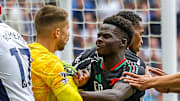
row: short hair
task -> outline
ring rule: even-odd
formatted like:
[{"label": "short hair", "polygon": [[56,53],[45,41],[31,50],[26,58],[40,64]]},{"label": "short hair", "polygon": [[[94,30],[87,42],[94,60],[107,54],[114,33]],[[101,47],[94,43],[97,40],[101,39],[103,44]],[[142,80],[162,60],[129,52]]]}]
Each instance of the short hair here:
[{"label": "short hair", "polygon": [[141,17],[133,12],[131,11],[121,11],[117,14],[116,15],[116,16],[120,16],[130,21],[131,21],[133,26],[139,25],[139,21],[142,21]]},{"label": "short hair", "polygon": [[[40,34],[46,32],[50,33],[48,32],[51,30],[48,30],[48,28],[49,26],[52,31],[53,27],[59,27],[57,28],[62,27],[63,29],[63,24],[66,22],[68,14],[64,9],[56,7],[57,6],[55,6],[49,5],[45,6],[38,11],[35,16],[35,27],[38,35],[38,33]],[[59,25],[60,23],[62,25]],[[57,24],[58,22],[59,24]]]},{"label": "short hair", "polygon": [[104,18],[103,24],[109,24],[114,25],[118,28],[120,28],[120,30],[122,33],[121,34],[125,35],[127,38],[127,42],[128,40],[127,45],[128,46],[129,45],[131,41],[134,34],[134,32],[133,27],[131,22],[125,19],[120,16],[111,16],[113,17],[109,17],[105,19]]}]

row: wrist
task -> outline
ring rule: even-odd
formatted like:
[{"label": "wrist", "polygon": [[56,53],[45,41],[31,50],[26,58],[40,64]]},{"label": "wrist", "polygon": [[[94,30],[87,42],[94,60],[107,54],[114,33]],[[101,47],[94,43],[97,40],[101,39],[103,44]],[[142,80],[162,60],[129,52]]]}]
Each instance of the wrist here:
[{"label": "wrist", "polygon": [[146,86],[145,88],[148,89],[153,88],[155,85],[155,79],[153,78],[151,78],[147,81]]}]

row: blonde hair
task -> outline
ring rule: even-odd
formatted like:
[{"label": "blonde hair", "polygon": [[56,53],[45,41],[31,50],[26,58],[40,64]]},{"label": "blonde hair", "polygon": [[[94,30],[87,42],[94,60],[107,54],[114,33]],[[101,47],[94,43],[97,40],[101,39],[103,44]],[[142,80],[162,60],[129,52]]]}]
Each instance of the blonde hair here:
[{"label": "blonde hair", "polygon": [[35,26],[37,34],[37,36],[40,35],[42,35],[46,33],[51,33],[54,29],[55,28],[63,28],[65,23],[67,20],[68,14],[64,9],[56,7],[57,6],[48,5],[46,6],[45,6],[38,11],[35,16]]}]

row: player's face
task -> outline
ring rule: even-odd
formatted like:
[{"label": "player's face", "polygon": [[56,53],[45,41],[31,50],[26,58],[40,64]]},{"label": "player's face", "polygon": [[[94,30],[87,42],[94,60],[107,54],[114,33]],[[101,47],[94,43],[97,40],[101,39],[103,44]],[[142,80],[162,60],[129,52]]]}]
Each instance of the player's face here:
[{"label": "player's face", "polygon": [[61,37],[59,37],[58,46],[57,45],[58,50],[63,50],[64,48],[64,47],[69,39],[69,33],[68,28],[69,30],[68,20],[65,25],[64,26],[64,27],[61,31]]},{"label": "player's face", "polygon": [[97,47],[98,55],[102,56],[116,54],[118,52],[119,48],[119,44],[121,39],[119,37],[121,36],[116,36],[118,35],[114,33],[120,33],[117,31],[117,27],[113,25],[107,24],[103,24],[97,36],[96,47]]},{"label": "player's face", "polygon": [[139,22],[139,26],[134,26],[134,35],[130,44],[129,47],[130,50],[136,53],[140,50],[141,45],[143,44],[142,35],[144,33],[144,29],[142,24],[143,23]]}]

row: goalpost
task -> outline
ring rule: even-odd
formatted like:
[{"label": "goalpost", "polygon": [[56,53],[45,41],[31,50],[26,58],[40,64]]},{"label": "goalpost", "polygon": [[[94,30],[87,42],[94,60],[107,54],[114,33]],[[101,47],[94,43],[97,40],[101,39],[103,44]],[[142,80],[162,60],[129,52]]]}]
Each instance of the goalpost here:
[{"label": "goalpost", "polygon": [[[177,71],[177,43],[176,20],[176,0],[163,0],[161,1],[162,7],[162,39],[162,57],[163,69],[166,73],[170,74],[178,72]],[[169,94],[164,94],[163,97],[163,101],[178,101],[177,96],[177,94],[172,94],[173,93]]]},{"label": "goalpost", "polygon": [[[169,74],[177,72],[177,59],[176,26],[176,11],[175,6],[176,0],[160,0],[160,7],[155,8],[151,7],[153,3],[159,0],[0,0],[2,7],[2,12],[3,16],[1,17],[3,21],[11,26],[20,32],[26,41],[30,43],[34,42],[36,34],[33,21],[33,17],[36,11],[42,7],[47,4],[53,4],[65,9],[69,14],[69,23],[70,27],[69,29],[70,35],[69,40],[66,46],[65,45],[65,50],[61,52],[57,50],[56,55],[62,60],[71,63],[76,55],[80,54],[84,50],[91,47],[95,46],[95,41],[96,37],[94,33],[96,34],[100,25],[104,17],[110,16],[122,10],[132,11],[138,14],[142,17],[146,32],[143,36],[144,43],[139,54],[139,56],[143,58],[147,64],[149,64],[152,66],[163,67],[163,69]],[[163,101],[177,101],[177,94],[163,94]],[[160,14],[161,18],[160,21],[152,20],[156,12],[158,16],[158,11],[162,12]],[[160,25],[161,32],[159,32],[153,31],[154,27],[153,25]],[[156,55],[156,58],[159,58],[159,60],[154,59],[153,55]],[[73,5],[78,2],[80,4]],[[151,99],[147,100],[151,101]],[[90,2],[87,4],[85,3]],[[119,5],[116,4],[119,3]]]}]

